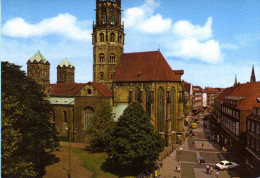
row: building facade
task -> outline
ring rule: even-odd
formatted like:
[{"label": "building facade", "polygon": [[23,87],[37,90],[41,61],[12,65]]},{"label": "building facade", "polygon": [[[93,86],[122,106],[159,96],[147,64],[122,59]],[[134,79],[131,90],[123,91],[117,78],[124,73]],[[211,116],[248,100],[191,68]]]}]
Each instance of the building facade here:
[{"label": "building facade", "polygon": [[260,131],[260,96],[258,99],[257,97],[258,103],[253,107],[253,111],[246,119],[246,133],[247,137],[246,150],[246,154],[247,160],[246,162],[249,168],[252,169],[255,174],[256,178],[260,176]]},{"label": "building facade", "polygon": [[257,102],[257,98],[259,94],[260,88],[260,82],[256,82],[252,83],[239,84],[235,86],[227,88],[215,99],[215,111],[216,119],[221,121],[221,133],[216,133],[220,136],[220,141],[223,141],[223,145],[229,150],[233,150],[238,153],[244,155],[245,151],[246,137],[246,118],[252,111],[254,106]]}]

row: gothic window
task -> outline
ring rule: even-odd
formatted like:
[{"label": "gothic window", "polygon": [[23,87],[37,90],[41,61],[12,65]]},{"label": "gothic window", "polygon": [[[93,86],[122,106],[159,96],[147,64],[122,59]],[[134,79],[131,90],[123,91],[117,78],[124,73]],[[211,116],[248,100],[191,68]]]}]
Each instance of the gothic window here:
[{"label": "gothic window", "polygon": [[115,34],[112,32],[110,35],[110,42],[115,42]]},{"label": "gothic window", "polygon": [[103,53],[102,53],[100,54],[99,55],[100,61],[101,63],[105,62],[105,57]]},{"label": "gothic window", "polygon": [[115,23],[115,17],[113,15],[111,18],[111,24],[114,25]]},{"label": "gothic window", "polygon": [[103,24],[106,24],[107,18],[105,14],[103,17]]},{"label": "gothic window", "polygon": [[89,107],[86,107],[84,110],[84,124],[85,128],[89,126],[90,126],[91,123],[90,118],[93,117],[94,113],[94,112],[93,108]]},{"label": "gothic window", "polygon": [[108,62],[113,63],[117,62],[116,61],[115,59],[116,57],[114,53],[111,53],[110,57],[110,61]]},{"label": "gothic window", "polygon": [[176,106],[175,100],[176,101],[175,89],[173,88],[172,87],[170,94],[170,108],[171,122],[171,130],[174,131],[175,123],[175,116],[174,118],[175,114],[175,110]]},{"label": "gothic window", "polygon": [[157,127],[159,132],[164,132],[164,92],[162,88],[159,88],[158,92],[157,101]]},{"label": "gothic window", "polygon": [[104,42],[104,34],[102,33],[100,33],[99,37],[100,35],[100,42]]},{"label": "gothic window", "polygon": [[135,101],[137,102],[141,102],[141,92],[139,88],[137,86],[135,89]]},{"label": "gothic window", "polygon": [[147,87],[145,91],[146,91],[146,110],[148,113],[150,117],[151,115],[151,93],[149,87]]},{"label": "gothic window", "polygon": [[103,80],[104,78],[104,72],[100,72],[100,79]]},{"label": "gothic window", "polygon": [[63,114],[64,122],[68,123],[66,122],[68,122],[67,113],[66,111],[63,111]]}]

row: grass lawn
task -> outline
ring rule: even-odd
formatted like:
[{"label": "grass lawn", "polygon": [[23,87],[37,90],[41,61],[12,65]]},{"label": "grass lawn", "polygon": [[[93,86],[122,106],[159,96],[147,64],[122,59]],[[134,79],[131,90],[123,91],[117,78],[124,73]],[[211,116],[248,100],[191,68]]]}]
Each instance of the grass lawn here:
[{"label": "grass lawn", "polygon": [[[113,174],[109,172],[105,172],[102,168],[103,163],[107,162],[106,161],[107,156],[106,153],[90,153],[87,151],[81,148],[71,148],[72,152],[75,154],[79,155],[81,159],[83,162],[83,166],[94,173],[94,178],[104,178],[102,177],[111,178],[115,178],[120,177],[116,174],[118,173]],[[129,178],[131,176],[125,176]],[[128,174],[131,175],[131,174],[132,173]]]}]

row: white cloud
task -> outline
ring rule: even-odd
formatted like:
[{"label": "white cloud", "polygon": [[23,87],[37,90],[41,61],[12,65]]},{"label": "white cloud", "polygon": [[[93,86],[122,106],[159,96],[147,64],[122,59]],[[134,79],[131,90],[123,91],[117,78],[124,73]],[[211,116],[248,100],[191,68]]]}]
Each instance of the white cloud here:
[{"label": "white cloud", "polygon": [[156,0],[146,0],[144,4],[142,6],[130,8],[126,9],[125,11],[123,20],[126,28],[134,28],[140,30],[141,32],[152,33],[159,33],[164,32],[170,29],[171,27],[171,19],[167,18],[168,19],[164,19],[160,14],[153,14],[155,9],[159,4]]},{"label": "white cloud", "polygon": [[219,63],[224,61],[224,55],[221,50],[221,46],[218,41],[213,39],[212,28],[212,17],[209,17],[206,22],[204,26],[195,25],[186,20],[181,20],[174,23],[173,28],[173,36],[174,40],[168,42],[168,56],[184,58],[185,59],[196,59],[204,62],[211,63]]},{"label": "white cloud", "polygon": [[163,19],[161,15],[160,14],[156,14],[158,15],[153,16],[145,21],[141,24],[140,29],[141,29],[146,32],[153,33],[159,33],[164,31],[168,29],[170,29],[171,25],[171,19]]},{"label": "white cloud", "polygon": [[189,22],[190,21],[185,20],[181,20],[177,22],[173,25],[173,32],[178,35],[184,38],[188,38],[193,37],[199,40],[206,40],[212,37],[212,31],[211,27],[212,23],[212,17],[209,17],[207,21],[204,26],[194,25]]},{"label": "white cloud", "polygon": [[239,47],[237,45],[226,43],[227,44],[222,44],[220,45],[222,49],[223,48],[234,50],[237,50]]},{"label": "white cloud", "polygon": [[83,23],[87,23],[85,22],[79,22],[76,17],[70,14],[66,13],[64,14],[60,14],[56,17],[50,18],[45,19],[38,23],[34,24],[27,23],[25,20],[19,17],[12,19],[6,22],[3,26],[2,31],[3,35],[14,37],[27,38],[31,37],[42,36],[52,34],[57,34],[62,35],[70,39],[80,41],[90,41],[91,39],[91,30],[89,29],[83,29],[80,27],[84,27]]}]

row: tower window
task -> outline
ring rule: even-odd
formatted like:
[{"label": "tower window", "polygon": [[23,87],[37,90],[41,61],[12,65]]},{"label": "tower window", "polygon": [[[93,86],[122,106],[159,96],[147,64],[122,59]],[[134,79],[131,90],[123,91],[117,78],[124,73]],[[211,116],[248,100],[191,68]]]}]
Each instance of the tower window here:
[{"label": "tower window", "polygon": [[105,62],[105,57],[103,53],[102,52],[99,56],[101,64],[103,62]]},{"label": "tower window", "polygon": [[112,32],[110,35],[110,42],[115,42],[115,34]]},{"label": "tower window", "polygon": [[100,33],[99,37],[100,35],[100,42],[104,42],[104,34],[102,33]]},{"label": "tower window", "polygon": [[114,25],[115,23],[115,17],[113,15],[111,18],[111,24]]},{"label": "tower window", "polygon": [[110,61],[108,62],[113,63],[117,62],[116,61],[115,59],[116,57],[114,53],[113,52],[110,56]]},{"label": "tower window", "polygon": [[100,79],[103,80],[104,78],[104,72],[100,72]]},{"label": "tower window", "polygon": [[107,18],[105,15],[103,18],[103,24],[106,24]]}]

